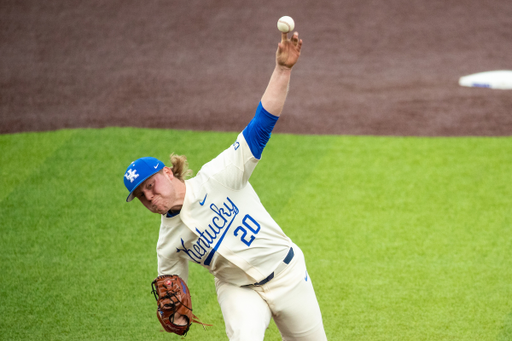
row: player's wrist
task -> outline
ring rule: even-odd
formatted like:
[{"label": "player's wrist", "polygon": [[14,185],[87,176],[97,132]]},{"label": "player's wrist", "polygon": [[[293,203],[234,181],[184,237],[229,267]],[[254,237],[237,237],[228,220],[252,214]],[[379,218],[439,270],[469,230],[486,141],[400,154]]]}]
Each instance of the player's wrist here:
[{"label": "player's wrist", "polygon": [[280,64],[276,64],[275,72],[276,71],[284,74],[291,73],[292,67],[294,66],[288,66]]}]

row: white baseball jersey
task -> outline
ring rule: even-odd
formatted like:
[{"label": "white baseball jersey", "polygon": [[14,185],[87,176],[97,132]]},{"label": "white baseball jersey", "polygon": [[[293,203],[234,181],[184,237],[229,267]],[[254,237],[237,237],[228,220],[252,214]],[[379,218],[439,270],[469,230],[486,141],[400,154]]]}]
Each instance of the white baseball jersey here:
[{"label": "white baseball jersey", "polygon": [[271,274],[277,266],[286,256],[292,243],[262,205],[259,198],[248,181],[258,161],[253,155],[242,133],[240,133],[235,143],[210,162],[204,165],[195,177],[185,181],[186,193],[182,209],[179,215],[169,218],[163,214],[157,248],[159,274],[177,274],[186,280],[188,279],[188,262],[193,262],[203,266],[218,279],[240,286],[259,282]]}]

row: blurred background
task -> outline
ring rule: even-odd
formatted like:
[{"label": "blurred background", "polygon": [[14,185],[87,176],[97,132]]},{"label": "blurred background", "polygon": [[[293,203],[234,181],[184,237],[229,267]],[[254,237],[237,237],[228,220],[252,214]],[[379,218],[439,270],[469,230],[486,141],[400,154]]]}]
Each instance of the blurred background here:
[{"label": "blurred background", "polygon": [[276,128],[277,132],[312,134],[455,136],[467,135],[476,136],[508,135],[512,133],[512,92],[508,91],[459,87],[458,80],[461,76],[483,71],[512,69],[512,2],[507,0],[468,0],[464,1],[424,0],[330,0],[241,2],[232,0],[200,1],[172,1],[96,0],[77,2],[58,0],[2,0],[0,4],[0,133],[53,130],[62,128],[124,126],[227,131],[240,131],[252,116],[274,67],[274,53],[281,36],[276,27],[277,19],[284,15],[292,16],[304,45],[302,56],[294,71],[289,99],[283,116]]}]

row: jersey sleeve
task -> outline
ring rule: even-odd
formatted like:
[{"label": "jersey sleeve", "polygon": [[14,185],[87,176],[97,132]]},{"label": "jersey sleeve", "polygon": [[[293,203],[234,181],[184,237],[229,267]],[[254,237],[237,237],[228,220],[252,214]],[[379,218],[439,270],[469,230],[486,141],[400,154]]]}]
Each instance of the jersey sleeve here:
[{"label": "jersey sleeve", "polygon": [[188,265],[188,261],[184,259],[177,257],[173,259],[168,258],[157,252],[158,260],[158,275],[179,275],[187,284],[188,280],[189,270]]},{"label": "jersey sleeve", "polygon": [[158,265],[158,275],[178,275],[186,281],[188,280],[188,263],[187,259],[177,256],[176,252],[176,248],[179,244],[180,240],[180,236],[183,236],[185,231],[192,235],[194,234],[185,226],[184,226],[179,216],[168,218],[162,215],[161,220],[162,222],[160,227],[159,236],[156,249]]},{"label": "jersey sleeve", "polygon": [[268,141],[271,135],[272,130],[278,118],[267,112],[260,103],[254,117],[246,128],[238,136],[235,142],[214,159],[203,166],[201,170],[198,174],[205,180],[213,178],[224,185],[232,189],[241,189],[246,185],[262,154],[262,152]]}]

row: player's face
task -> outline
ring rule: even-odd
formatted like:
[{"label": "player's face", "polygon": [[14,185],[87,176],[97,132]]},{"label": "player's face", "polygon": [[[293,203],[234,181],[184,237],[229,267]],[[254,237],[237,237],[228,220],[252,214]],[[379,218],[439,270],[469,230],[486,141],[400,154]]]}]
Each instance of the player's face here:
[{"label": "player's face", "polygon": [[142,183],[133,193],[147,209],[154,213],[165,214],[170,210],[180,210],[183,203],[179,189],[177,190],[176,186],[181,187],[181,184],[184,188],[184,184],[173,176],[172,171],[166,167],[161,171],[152,176]]}]

